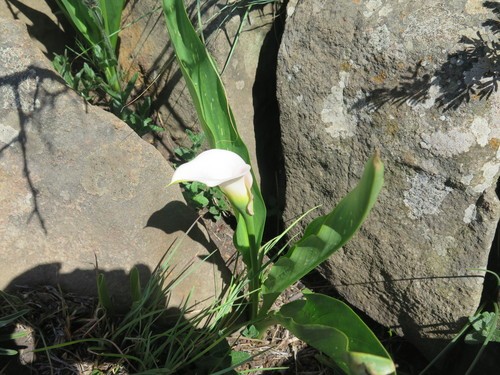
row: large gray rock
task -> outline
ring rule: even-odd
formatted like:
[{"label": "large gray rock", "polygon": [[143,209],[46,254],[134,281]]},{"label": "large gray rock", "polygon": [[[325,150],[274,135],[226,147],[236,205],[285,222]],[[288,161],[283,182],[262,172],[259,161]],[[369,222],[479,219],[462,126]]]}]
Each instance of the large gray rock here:
[{"label": "large gray rock", "polygon": [[[500,165],[500,93],[494,90],[494,73],[498,77],[498,62],[487,55],[487,44],[476,35],[494,37],[488,27],[481,25],[496,17],[481,1],[454,0],[422,0],[416,5],[412,0],[327,1],[313,0],[298,3],[287,22],[278,60],[278,89],[287,184],[285,219],[290,220],[313,206],[322,204],[321,213],[329,210],[358,182],[363,165],[375,149],[379,149],[386,166],[386,183],[374,210],[358,235],[319,269],[334,287],[350,302],[378,321],[402,334],[429,355],[435,354],[443,340],[458,332],[467,317],[476,311],[483,288],[483,272],[470,270],[474,268],[485,269],[500,214],[500,206],[495,191]],[[490,8],[499,7],[491,2]]]},{"label": "large gray rock", "polygon": [[136,264],[146,277],[157,265],[176,238],[183,241],[171,262],[179,274],[189,263],[196,263],[194,270],[174,292],[170,300],[173,305],[178,304],[194,288],[193,302],[212,300],[221,285],[214,285],[223,275],[213,263],[201,261],[214,248],[201,227],[195,227],[185,239],[183,234],[197,217],[183,202],[178,186],[167,188],[173,170],[155,148],[141,139],[125,124],[107,112],[87,104],[78,95],[67,88],[40,51],[31,42],[24,26],[17,22],[0,19],[0,254],[2,261],[0,276],[0,289],[21,284],[59,283],[67,290],[83,293],[95,293],[95,263],[108,276],[111,291],[123,302],[128,292],[127,272]]}]

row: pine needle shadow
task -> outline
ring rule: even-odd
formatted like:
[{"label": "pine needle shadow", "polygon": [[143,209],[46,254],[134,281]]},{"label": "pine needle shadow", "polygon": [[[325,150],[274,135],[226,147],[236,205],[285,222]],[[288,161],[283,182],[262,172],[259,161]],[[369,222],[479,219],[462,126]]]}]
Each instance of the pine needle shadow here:
[{"label": "pine needle shadow", "polygon": [[442,111],[455,110],[472,99],[487,100],[494,92],[498,91],[498,85],[500,78],[500,40],[498,36],[500,28],[500,2],[486,1],[482,5],[491,11],[496,18],[487,19],[482,25],[487,29],[483,32],[477,31],[475,37],[462,36],[459,42],[463,47],[460,51],[449,54],[446,60],[437,71],[430,73],[424,71],[423,60],[418,62],[401,77],[397,86],[391,88],[387,87],[372,90],[366,99],[360,100],[353,107],[358,109],[364,107],[370,110],[377,110],[387,104],[400,106],[405,103],[416,104],[423,103],[431,98],[433,91],[437,93],[436,104]]}]

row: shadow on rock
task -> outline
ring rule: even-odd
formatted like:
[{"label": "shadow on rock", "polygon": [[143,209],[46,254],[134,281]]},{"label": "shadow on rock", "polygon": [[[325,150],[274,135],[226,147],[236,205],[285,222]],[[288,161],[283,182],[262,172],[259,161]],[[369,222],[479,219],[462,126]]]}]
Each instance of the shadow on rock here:
[{"label": "shadow on rock", "polygon": [[[208,234],[208,228],[202,229],[202,224],[201,217],[191,208],[181,201],[171,201],[162,208],[151,215],[147,222],[146,227],[152,227],[163,231],[168,234],[172,234],[178,232],[185,232],[193,241],[202,245],[207,250],[207,254],[198,255],[199,260],[210,263],[216,266],[223,280],[225,286],[231,285],[231,274],[226,263],[217,249],[217,247]],[[182,235],[175,241],[182,246]],[[192,228],[186,228],[185,223],[193,223]],[[176,243],[171,250],[175,252]],[[175,217],[175,221],[171,219]]]},{"label": "shadow on rock", "polygon": [[[201,244],[209,250],[214,250],[214,245],[207,234],[202,231],[199,226],[193,225],[190,229],[185,227],[186,223],[191,223],[195,224],[201,217],[191,208],[181,201],[172,201],[168,203],[161,209],[153,213],[147,221],[146,227],[151,227],[159,229],[168,234],[172,234],[180,231],[185,232],[192,240]],[[177,218],[174,220],[171,218]]]},{"label": "shadow on rock", "polygon": [[432,73],[425,72],[423,59],[417,63],[414,68],[410,68],[407,73],[401,76],[399,84],[395,87],[376,89],[370,92],[367,99],[357,102],[353,107],[358,108],[366,107],[371,110],[377,110],[386,104],[394,104],[399,106],[405,103],[418,104],[432,99],[433,93],[437,93],[436,105],[444,111],[454,110],[464,103],[468,103],[472,98],[481,99],[487,99],[498,90],[498,83],[500,79],[500,40],[498,36],[500,28],[500,3],[486,0],[482,5],[493,12],[497,19],[488,19],[482,24],[487,30],[482,33],[478,30],[475,37],[462,36],[460,42],[463,46],[462,50],[448,55],[447,59],[438,70]]},{"label": "shadow on rock", "polygon": [[[43,88],[42,84],[45,80],[63,83],[62,79],[56,76],[53,71],[39,67],[35,65],[29,65],[26,70],[6,75],[0,76],[0,88],[6,88],[11,90],[13,97],[13,103],[5,102],[4,107],[14,106],[17,110],[19,125],[19,131],[9,139],[0,139],[6,145],[1,145],[0,150],[0,160],[3,153],[10,147],[19,144],[21,150],[23,163],[22,171],[32,196],[33,206],[29,221],[35,216],[43,230],[47,235],[47,230],[44,218],[39,206],[38,199],[39,191],[30,173],[30,164],[28,156],[28,149],[29,133],[27,128],[30,124],[39,125],[37,121],[33,121],[37,114],[42,111],[46,107],[54,108],[56,98],[69,90],[66,86],[61,86],[61,89],[53,92],[49,92]],[[26,94],[26,87],[34,86],[31,98]],[[50,140],[44,139],[48,151],[51,151],[51,145]]]},{"label": "shadow on rock", "polygon": [[254,128],[256,140],[256,149],[259,172],[261,176],[261,189],[268,211],[264,237],[270,239],[275,237],[285,229],[282,220],[282,214],[285,203],[286,178],[285,174],[284,159],[281,141],[281,129],[279,115],[279,107],[277,95],[277,73],[278,52],[285,26],[287,2],[284,2],[277,12],[270,31],[265,36],[259,56],[255,80],[252,90],[254,106]]},{"label": "shadow on rock", "polygon": [[[33,25],[26,24],[27,29],[31,37],[38,40],[47,50],[46,57],[52,59],[54,53],[61,54],[64,52],[65,45],[70,43],[70,39],[73,35],[69,37],[67,32],[63,32],[58,24],[45,13],[28,5],[26,1],[12,0],[5,0],[6,5],[11,14],[13,19],[20,20],[19,13],[22,13]],[[63,26],[65,30],[72,30],[70,25],[59,10],[54,0],[45,0],[47,5],[57,18],[57,22]]]}]

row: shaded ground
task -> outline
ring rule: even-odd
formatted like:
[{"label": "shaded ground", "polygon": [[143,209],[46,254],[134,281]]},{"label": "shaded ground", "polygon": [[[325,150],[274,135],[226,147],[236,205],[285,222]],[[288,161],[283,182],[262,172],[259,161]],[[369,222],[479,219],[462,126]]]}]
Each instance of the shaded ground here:
[{"label": "shaded ground", "polygon": [[[9,331],[26,332],[26,336],[18,339],[14,342],[1,342],[1,347],[14,348],[19,351],[19,356],[10,357],[0,356],[0,374],[80,374],[129,374],[127,362],[123,360],[113,361],[106,357],[96,355],[97,342],[92,341],[64,347],[33,353],[33,349],[63,344],[79,340],[106,339],[106,334],[110,327],[110,323],[94,298],[65,293],[53,286],[42,286],[35,288],[21,288],[9,299],[14,305],[26,307],[31,310]],[[260,340],[246,339],[240,336],[227,339],[233,350],[245,352],[255,356],[249,363],[239,368],[239,370],[270,368],[282,368],[268,373],[275,374],[334,374],[317,360],[318,352],[306,345],[281,327],[272,327],[264,339]],[[301,295],[299,287],[295,286],[285,293],[285,298],[294,299]],[[126,348],[116,348],[117,353]],[[263,373],[257,370],[256,374]]]}]

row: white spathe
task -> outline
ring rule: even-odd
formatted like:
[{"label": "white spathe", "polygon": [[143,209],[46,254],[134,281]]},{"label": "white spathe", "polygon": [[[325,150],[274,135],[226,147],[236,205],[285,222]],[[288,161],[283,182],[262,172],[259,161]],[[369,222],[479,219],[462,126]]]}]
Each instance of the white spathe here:
[{"label": "white spathe", "polygon": [[220,149],[212,149],[203,152],[192,160],[178,167],[173,174],[171,184],[188,181],[195,181],[203,183],[210,187],[219,186],[223,192],[231,202],[237,209],[246,211],[248,214],[253,215],[253,197],[251,191],[253,180],[250,170],[251,166],[246,163],[239,155],[231,151]]}]

